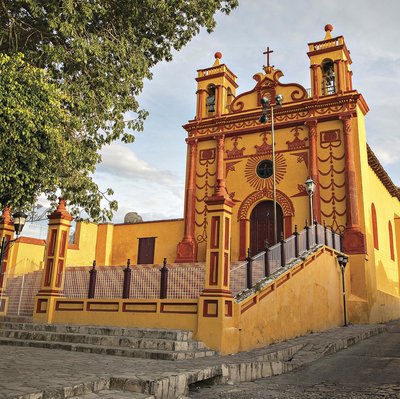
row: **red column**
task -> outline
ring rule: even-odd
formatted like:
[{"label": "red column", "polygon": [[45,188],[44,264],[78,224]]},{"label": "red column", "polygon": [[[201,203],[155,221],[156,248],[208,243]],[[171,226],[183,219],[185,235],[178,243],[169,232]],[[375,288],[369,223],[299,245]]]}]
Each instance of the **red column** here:
[{"label": "red column", "polygon": [[312,95],[314,99],[318,98],[319,96],[319,89],[318,78],[318,74],[317,70],[319,66],[316,64],[312,64],[310,67],[312,71],[312,83],[313,91]]},{"label": "red column", "polygon": [[339,59],[334,61],[336,66],[336,75],[337,79],[336,86],[337,84],[336,90],[337,88],[337,93],[341,94],[343,91],[342,74],[342,70],[341,66],[343,61]]},{"label": "red column", "polygon": [[189,148],[189,173],[186,191],[186,197],[184,235],[183,240],[177,245],[177,255],[176,262],[180,263],[185,262],[195,262],[197,258],[197,244],[194,238],[195,220],[195,179],[196,173],[197,151],[197,139],[192,139],[187,141]]},{"label": "red column", "polygon": [[197,112],[196,119],[200,121],[202,120],[203,110],[203,103],[204,101],[203,96],[204,90],[200,89],[196,92],[197,96]]},{"label": "red column", "polygon": [[317,140],[317,120],[311,121],[306,123],[309,129],[309,143],[310,147],[309,151],[310,155],[310,175],[311,179],[315,182],[316,186],[315,191],[313,195],[314,218],[321,224],[321,207],[320,190],[318,170]]},{"label": "red column", "polygon": [[216,107],[215,116],[218,117],[221,115],[222,101],[222,87],[221,85],[217,85],[215,88],[215,93],[216,97],[215,102],[216,105],[214,106]]},{"label": "red column", "polygon": [[344,141],[345,149],[345,179],[346,201],[346,228],[343,241],[344,251],[348,253],[366,253],[365,239],[364,235],[360,230],[358,210],[358,194],[357,190],[353,144],[352,131],[352,115],[341,117],[343,124]]},{"label": "red column", "polygon": [[[14,235],[14,227],[13,222],[11,216],[11,212],[9,207],[5,207],[0,218],[0,247],[4,237],[6,243],[9,243],[13,239]],[[6,272],[7,272],[7,267],[10,257],[10,248],[9,244],[8,244],[3,255],[3,260],[1,265],[0,263],[0,294],[4,288]],[[0,312],[5,309],[5,302],[0,297]]]}]

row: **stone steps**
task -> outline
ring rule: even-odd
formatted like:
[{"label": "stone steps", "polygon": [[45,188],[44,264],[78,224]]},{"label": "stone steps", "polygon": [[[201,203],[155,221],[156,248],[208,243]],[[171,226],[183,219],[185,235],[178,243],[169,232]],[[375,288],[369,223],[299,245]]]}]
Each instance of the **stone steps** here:
[{"label": "stone steps", "polygon": [[192,340],[192,335],[190,331],[177,330],[141,329],[110,327],[51,325],[27,323],[0,322],[0,345],[34,347],[51,349],[129,357],[163,360],[177,360],[194,359],[215,355],[215,352],[209,349],[201,342]]},{"label": "stone steps", "polygon": [[158,339],[186,340],[190,340],[194,337],[191,331],[181,330],[175,330],[143,328],[128,328],[120,327],[98,326],[76,325],[52,324],[40,324],[28,322],[0,321],[0,329],[13,330],[45,331],[52,332],[94,335],[117,336]]},{"label": "stone steps", "polygon": [[0,330],[0,337],[14,339],[53,342],[62,342],[74,344],[86,344],[98,346],[116,347],[123,348],[148,349],[152,349],[164,351],[193,351],[207,349],[203,342],[195,341],[179,341],[168,339],[160,339],[152,338],[152,339],[121,336],[111,336],[84,334],[79,334],[55,332],[32,331],[20,330]]},{"label": "stone steps", "polygon": [[154,399],[153,395],[131,392],[124,392],[113,390],[103,390],[103,391],[88,393],[83,395],[71,397],[70,399]]}]

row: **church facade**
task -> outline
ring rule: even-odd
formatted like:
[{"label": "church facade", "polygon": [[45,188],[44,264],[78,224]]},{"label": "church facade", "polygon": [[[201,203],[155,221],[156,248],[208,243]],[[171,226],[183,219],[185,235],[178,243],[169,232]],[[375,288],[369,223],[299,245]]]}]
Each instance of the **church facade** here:
[{"label": "church facade", "polygon": [[[366,100],[352,85],[351,58],[343,36],[332,37],[332,25],[326,25],[324,40],[309,43],[310,90],[296,83],[281,83],[282,72],[270,64],[270,49],[263,71],[254,75],[254,89],[238,94],[237,76],[221,61],[222,53],[216,52],[213,66],[198,70],[196,116],[184,126],[187,133],[187,153],[184,219],[123,224],[78,223],[74,244],[66,244],[69,222],[66,210],[62,207],[50,221],[48,243],[23,237],[18,240],[6,262],[7,272],[16,275],[42,267],[50,288],[42,288],[36,308],[39,321],[49,321],[43,316],[49,308],[44,298],[49,295],[55,298],[62,282],[55,272],[55,264],[62,264],[60,271],[71,266],[89,266],[95,258],[98,266],[122,265],[129,257],[133,264],[161,264],[164,257],[177,265],[203,264],[206,269],[205,288],[195,312],[208,323],[196,324],[198,335],[212,346],[229,352],[229,334],[215,341],[207,335],[213,313],[229,320],[220,321],[221,331],[233,329],[236,309],[229,288],[229,271],[231,264],[256,254],[315,221],[342,235],[342,251],[349,256],[349,265],[346,271],[348,291],[347,302],[350,322],[379,322],[400,317],[400,190],[392,181],[367,143],[364,119],[369,110]],[[283,338],[310,330],[340,324],[336,317],[327,324],[315,323],[276,337]],[[315,183],[311,206],[305,183],[309,178]],[[252,347],[268,340],[260,341],[234,345],[234,350]],[[48,252],[54,241],[65,240],[58,244],[65,252]],[[2,234],[10,234],[6,227],[11,222],[3,217]],[[50,233],[54,220],[64,220],[61,224]],[[311,273],[303,282],[308,287],[313,278]],[[316,320],[328,311],[329,306],[317,314]],[[182,322],[178,327],[192,325]],[[340,312],[337,304],[334,312]]]}]

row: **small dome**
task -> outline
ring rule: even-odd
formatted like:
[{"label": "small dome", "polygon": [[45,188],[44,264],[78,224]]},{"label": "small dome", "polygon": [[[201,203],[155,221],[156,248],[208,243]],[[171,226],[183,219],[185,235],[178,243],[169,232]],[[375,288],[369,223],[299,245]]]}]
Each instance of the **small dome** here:
[{"label": "small dome", "polygon": [[129,212],[125,215],[124,219],[124,223],[127,224],[131,224],[138,223],[143,221],[142,217],[136,212]]}]

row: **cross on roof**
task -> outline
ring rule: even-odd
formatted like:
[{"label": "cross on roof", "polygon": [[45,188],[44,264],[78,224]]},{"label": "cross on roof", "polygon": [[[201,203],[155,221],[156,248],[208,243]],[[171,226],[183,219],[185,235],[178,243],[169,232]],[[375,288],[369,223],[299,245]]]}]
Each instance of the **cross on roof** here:
[{"label": "cross on roof", "polygon": [[273,51],[272,49],[271,51],[268,45],[267,49],[268,50],[262,53],[267,55],[267,65],[265,66],[270,67],[270,55]]}]

